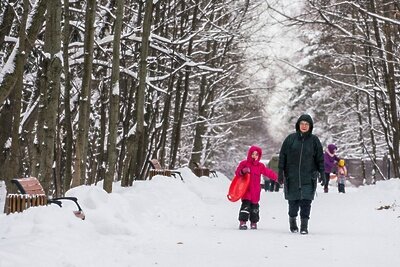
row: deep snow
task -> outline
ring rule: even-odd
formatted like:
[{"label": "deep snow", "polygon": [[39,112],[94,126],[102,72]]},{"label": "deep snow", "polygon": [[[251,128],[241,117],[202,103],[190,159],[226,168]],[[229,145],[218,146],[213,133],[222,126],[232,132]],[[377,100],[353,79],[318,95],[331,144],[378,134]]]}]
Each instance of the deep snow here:
[{"label": "deep snow", "polygon": [[[379,182],[375,185],[346,188],[346,194],[339,194],[333,182],[329,193],[324,194],[319,186],[312,209],[308,235],[293,234],[288,231],[287,204],[282,193],[261,192],[259,230],[239,231],[237,218],[240,202],[230,203],[226,197],[230,180],[219,172],[219,178],[197,177],[186,167],[182,171],[185,182],[170,177],[156,176],[150,181],[136,181],[133,187],[121,188],[118,183],[114,184],[113,193],[107,194],[100,186],[80,186],[69,191],[68,195],[77,196],[87,216],[86,220],[82,221],[73,216],[70,205],[61,208],[54,206],[31,208],[20,214],[0,215],[0,267],[23,266],[86,266],[171,266],[175,267],[216,266],[317,266],[341,266],[400,266],[398,251],[400,247],[400,209],[398,205],[400,197],[400,179]],[[4,183],[0,195],[2,206],[4,199]],[[388,209],[378,209],[387,205]]]}]

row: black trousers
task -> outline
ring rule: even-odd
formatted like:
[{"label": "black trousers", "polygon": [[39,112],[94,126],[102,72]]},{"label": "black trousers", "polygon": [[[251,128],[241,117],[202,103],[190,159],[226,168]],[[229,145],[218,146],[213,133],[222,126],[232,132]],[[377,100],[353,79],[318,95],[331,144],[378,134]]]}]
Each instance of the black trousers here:
[{"label": "black trousers", "polygon": [[324,189],[328,189],[328,187],[330,179],[330,173],[325,173],[324,185],[323,183],[324,187]]},{"label": "black trousers", "polygon": [[264,190],[266,191],[270,191],[271,183],[272,182],[268,179],[267,178],[264,182]]},{"label": "black trousers", "polygon": [[301,200],[290,200],[288,201],[289,207],[289,211],[288,213],[289,217],[297,217],[298,215],[299,209],[300,211],[300,218],[303,219],[309,219],[311,210],[311,206],[312,200],[303,199]]},{"label": "black trousers", "polygon": [[259,220],[259,204],[254,204],[247,200],[242,200],[242,202],[239,214],[239,221],[247,221],[250,219],[251,222],[253,223],[257,223]]},{"label": "black trousers", "polygon": [[338,192],[341,193],[345,193],[345,184],[343,184],[339,183],[338,186]]}]

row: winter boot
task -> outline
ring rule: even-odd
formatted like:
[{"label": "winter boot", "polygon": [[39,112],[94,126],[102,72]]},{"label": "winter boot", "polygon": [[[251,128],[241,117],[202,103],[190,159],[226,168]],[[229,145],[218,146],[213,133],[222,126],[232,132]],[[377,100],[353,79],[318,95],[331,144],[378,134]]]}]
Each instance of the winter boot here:
[{"label": "winter boot", "polygon": [[253,221],[250,226],[251,229],[257,229],[257,223],[253,223]]},{"label": "winter boot", "polygon": [[297,218],[295,217],[289,217],[290,231],[293,233],[297,233],[299,229],[298,230],[297,222]]},{"label": "winter boot", "polygon": [[246,221],[240,221],[239,229],[242,230],[247,230],[247,228]]},{"label": "winter boot", "polygon": [[307,234],[308,234],[308,220],[310,219],[304,218],[301,219],[300,233],[304,235]]}]

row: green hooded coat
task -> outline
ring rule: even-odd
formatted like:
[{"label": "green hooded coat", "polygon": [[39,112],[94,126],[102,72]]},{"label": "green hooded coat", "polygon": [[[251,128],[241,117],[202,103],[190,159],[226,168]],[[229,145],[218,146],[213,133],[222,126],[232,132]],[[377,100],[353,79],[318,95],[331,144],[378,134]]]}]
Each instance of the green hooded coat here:
[{"label": "green hooded coat", "polygon": [[[313,126],[313,121],[310,115],[304,114],[299,117],[295,126],[296,132],[287,136],[282,145],[279,158],[279,181],[284,183],[284,187],[285,199],[290,200],[295,200],[306,199],[313,200],[316,191],[318,174],[324,176],[324,158],[322,146],[318,137],[312,134]],[[308,133],[301,133],[300,128],[300,121],[305,121],[309,123],[310,127]]]}]

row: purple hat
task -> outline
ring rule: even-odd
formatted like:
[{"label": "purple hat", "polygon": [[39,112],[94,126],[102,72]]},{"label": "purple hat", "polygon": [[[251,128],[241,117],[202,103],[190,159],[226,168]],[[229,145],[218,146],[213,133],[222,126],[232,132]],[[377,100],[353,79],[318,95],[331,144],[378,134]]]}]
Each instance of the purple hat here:
[{"label": "purple hat", "polygon": [[334,154],[337,149],[336,145],[332,144],[329,144],[328,147],[328,151],[332,154]]}]

